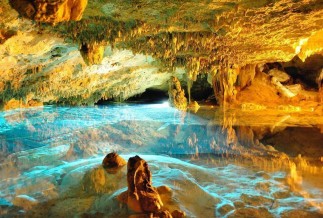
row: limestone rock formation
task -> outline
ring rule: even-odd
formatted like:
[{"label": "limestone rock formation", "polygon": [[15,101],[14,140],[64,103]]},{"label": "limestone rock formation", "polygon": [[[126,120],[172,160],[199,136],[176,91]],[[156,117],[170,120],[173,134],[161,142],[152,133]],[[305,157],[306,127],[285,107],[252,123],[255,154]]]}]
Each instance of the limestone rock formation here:
[{"label": "limestone rock formation", "polygon": [[11,6],[22,16],[37,21],[49,23],[54,24],[64,21],[74,20],[77,21],[81,19],[84,11],[87,5],[87,0],[60,0],[56,1],[42,0],[10,0]]},{"label": "limestone rock formation", "polygon": [[[256,1],[242,0],[238,2],[214,1],[163,2],[157,0],[147,1],[103,1],[65,0],[52,1],[46,0],[9,0],[10,4],[6,1],[0,2],[0,86],[1,104],[5,104],[12,99],[25,102],[27,96],[33,96],[29,100],[45,103],[60,103],[76,105],[93,104],[101,99],[118,99],[123,100],[143,92],[148,88],[167,90],[167,81],[171,75],[177,76],[183,82],[188,81],[188,87],[201,75],[207,74],[208,80],[212,84],[218,104],[240,104],[243,96],[248,96],[258,104],[265,102],[256,92],[261,86],[256,74],[260,72],[268,73],[272,68],[261,70],[256,68],[277,62],[281,63],[283,70],[293,78],[292,84],[300,84],[305,87],[298,95],[287,99],[296,103],[301,100],[319,101],[322,91],[319,92],[317,77],[320,68],[314,71],[305,69],[302,65],[316,55],[322,55],[323,7],[321,0],[303,1],[286,0],[270,1]],[[125,58],[121,61],[114,58],[107,60],[112,54],[108,52],[109,48],[117,48],[117,51],[132,52],[135,60],[129,61]],[[263,96],[275,93],[276,88],[284,89],[277,84],[266,83]],[[18,17],[17,10],[22,17],[36,21],[60,25],[52,26],[43,24],[39,26]],[[83,61],[75,51],[77,45],[81,45],[81,54],[87,64],[96,66],[85,67]],[[283,103],[284,97],[273,94],[273,101]],[[7,30],[17,31],[16,35],[6,35]],[[148,60],[137,65],[139,57]],[[58,54],[57,47],[65,47]],[[318,61],[314,61],[316,67],[320,65]],[[61,22],[66,21],[81,20],[77,22]],[[298,62],[288,63],[298,58]],[[281,92],[291,96],[286,90]],[[179,108],[185,108],[183,103]]]},{"label": "limestone rock formation", "polygon": [[33,19],[35,15],[36,11],[36,9],[33,3],[33,1],[29,0],[11,0],[9,1],[11,5],[21,16],[31,19]]},{"label": "limestone rock formation", "polygon": [[288,74],[280,70],[276,69],[271,69],[268,74],[271,76],[275,77],[277,81],[281,83],[285,83],[289,81],[291,78]]},{"label": "limestone rock formation", "polygon": [[103,166],[107,171],[112,173],[119,169],[121,167],[125,165],[126,165],[126,161],[116,153],[114,152],[107,154],[103,160],[102,164]]},{"label": "limestone rock formation", "polygon": [[172,77],[170,83],[169,92],[169,99],[170,105],[171,105],[181,110],[186,110],[187,108],[187,99],[186,99],[184,90],[181,87],[180,81],[175,77]]},{"label": "limestone rock formation", "polygon": [[91,44],[85,43],[81,45],[80,52],[84,60],[87,65],[99,64],[102,62],[104,54],[104,48],[106,48],[102,45],[95,43]]},{"label": "limestone rock formation", "polygon": [[17,32],[13,30],[4,30],[0,29],[0,44],[2,44],[8,39],[17,34]]},{"label": "limestone rock formation", "polygon": [[136,157],[132,157],[128,160],[127,169],[127,181],[128,183],[127,198],[126,202],[129,208],[136,212],[156,212],[160,210],[163,204],[157,191],[157,189],[152,186],[152,176],[148,166],[147,162],[138,156],[134,156]]},{"label": "limestone rock formation", "polygon": [[[141,217],[141,215],[145,217],[148,215],[153,217],[174,218],[182,218],[186,216],[185,212],[179,210],[175,210],[171,212],[167,209],[161,199],[161,196],[171,194],[171,189],[166,186],[161,186],[156,188],[152,186],[152,176],[146,161],[136,155],[136,156],[129,158],[127,165],[127,178],[128,190],[120,194],[117,198],[120,202],[127,204],[130,209],[135,212],[140,214],[134,215],[134,217]],[[168,201],[169,199],[165,200]]]}]

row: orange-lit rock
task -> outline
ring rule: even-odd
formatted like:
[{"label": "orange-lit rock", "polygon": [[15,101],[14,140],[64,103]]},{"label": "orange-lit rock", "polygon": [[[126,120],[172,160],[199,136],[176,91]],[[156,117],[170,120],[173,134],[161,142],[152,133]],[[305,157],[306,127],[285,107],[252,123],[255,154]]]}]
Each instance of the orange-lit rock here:
[{"label": "orange-lit rock", "polygon": [[114,172],[119,168],[125,165],[126,165],[126,161],[116,153],[114,152],[107,154],[105,158],[103,160],[102,164],[105,169],[109,172]]},{"label": "orange-lit rock", "polygon": [[55,24],[64,21],[74,20],[77,21],[81,19],[84,11],[87,5],[87,0],[61,0],[57,1],[41,0],[9,0],[13,8],[18,11],[19,14],[23,16],[37,21]]},{"label": "orange-lit rock", "polygon": [[17,32],[12,30],[4,30],[0,29],[0,44],[2,44],[8,39],[17,34]]},{"label": "orange-lit rock", "polygon": [[181,110],[186,110],[187,108],[187,99],[186,99],[184,90],[181,87],[180,81],[175,77],[172,77],[171,82],[170,80],[169,95],[169,101],[171,105]]},{"label": "orange-lit rock", "polygon": [[323,52],[323,29],[314,33],[308,38],[301,40],[300,43],[299,47],[297,49],[298,55],[303,62],[304,62],[306,58],[314,54]]},{"label": "orange-lit rock", "polygon": [[[251,102],[259,105],[265,103],[272,104],[305,101],[313,101],[318,103],[321,98],[317,88],[308,83],[316,80],[309,71],[299,73],[308,81],[299,81],[294,77],[291,85],[297,85],[291,89],[276,82],[268,83],[261,89],[263,83],[258,80],[257,71],[269,74],[266,70],[258,70],[259,66],[277,62],[286,63],[297,57],[301,62],[306,61],[314,55],[322,54],[323,8],[319,0],[307,1],[280,0],[272,2],[268,1],[244,1],[225,3],[216,1],[163,3],[159,1],[123,2],[112,0],[108,3],[100,1],[91,1],[61,0],[57,1],[41,0],[10,0],[11,8],[7,2],[1,2],[0,29],[12,29],[18,32],[19,37],[0,36],[0,40],[4,46],[0,48],[0,82],[13,82],[17,91],[23,96],[29,93],[28,88],[41,102],[57,102],[74,105],[94,103],[101,99],[117,99],[122,100],[143,92],[148,88],[157,87],[163,91],[167,90],[167,80],[172,76],[178,77],[181,82],[187,82],[189,102],[191,97],[190,88],[199,75],[208,74],[209,82],[213,84],[214,92],[218,104],[232,105]],[[105,58],[111,54],[101,44],[132,52],[136,55],[146,55],[155,59],[135,67],[129,63],[124,64],[115,59],[104,62]],[[22,16],[41,22],[56,24],[63,21],[78,20],[84,15],[81,22],[70,22],[54,27],[46,26],[40,27],[28,22],[24,19],[18,19],[14,9]],[[82,60],[72,52],[77,44],[82,45],[80,49],[84,60],[90,67],[86,69]],[[124,76],[102,76],[103,72],[122,71]],[[30,70],[41,68],[47,72],[40,70],[38,75],[30,76]],[[59,41],[65,41],[64,48],[58,54],[55,46],[60,47]],[[102,65],[99,69],[90,65]],[[17,96],[11,95],[5,101]],[[45,54],[47,58],[39,58]],[[27,55],[20,58],[20,54]],[[298,84],[302,85],[302,90]]]},{"label": "orange-lit rock", "polygon": [[11,5],[21,16],[31,19],[33,19],[35,15],[36,11],[36,9],[32,0],[11,0],[9,1]]},{"label": "orange-lit rock", "polygon": [[85,43],[81,45],[80,52],[84,60],[87,65],[99,64],[102,62],[104,54],[104,46],[96,43],[91,44]]},{"label": "orange-lit rock", "polygon": [[128,190],[120,195],[118,198],[120,201],[126,203],[130,209],[136,212],[157,212],[162,208],[163,204],[157,191],[157,189],[152,186],[152,176],[148,166],[147,162],[138,156],[134,156],[136,157],[132,157],[128,160],[127,169],[127,176]]},{"label": "orange-lit rock", "polygon": [[[20,108],[26,108],[30,107],[43,106],[43,103],[35,100],[29,100],[28,102],[24,102],[21,100],[11,99],[3,105],[3,109],[6,110]],[[1,109],[1,105],[0,103],[0,107]]]}]

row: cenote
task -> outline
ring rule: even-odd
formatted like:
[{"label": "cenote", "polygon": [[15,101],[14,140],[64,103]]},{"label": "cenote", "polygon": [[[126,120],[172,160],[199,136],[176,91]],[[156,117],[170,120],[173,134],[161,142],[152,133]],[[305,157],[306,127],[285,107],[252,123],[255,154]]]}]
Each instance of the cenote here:
[{"label": "cenote", "polygon": [[135,218],[209,218],[214,217],[237,218],[323,218],[323,0],[180,0],[0,0],[0,218],[24,217]]},{"label": "cenote", "polygon": [[[126,217],[136,214],[118,201],[117,196],[127,189],[127,166],[122,167],[116,174],[108,174],[102,166],[102,161],[107,153],[116,152],[126,160],[133,156],[138,155],[147,161],[152,174],[152,184],[156,187],[165,185],[171,189],[171,193],[161,195],[165,208],[171,211],[177,209],[185,212],[187,217],[322,217],[323,190],[322,165],[317,163],[322,152],[321,144],[315,145],[302,141],[297,143],[297,137],[292,133],[298,129],[306,128],[313,132],[323,123],[322,117],[312,112],[298,113],[287,113],[283,111],[264,111],[256,113],[248,110],[226,110],[218,107],[202,106],[197,113],[182,111],[169,107],[168,102],[154,104],[116,103],[91,107],[71,107],[49,106],[13,110],[1,112],[1,179],[0,186],[2,216],[57,217],[85,216],[94,217]],[[308,153],[304,153],[304,157],[297,153],[297,147],[292,151],[280,147],[280,143],[290,141],[292,137],[298,146],[307,146]],[[272,133],[272,137],[264,139],[257,135],[260,131]],[[262,141],[272,141],[271,145],[262,143]],[[319,130],[319,136],[313,134],[313,138],[322,136]]]}]

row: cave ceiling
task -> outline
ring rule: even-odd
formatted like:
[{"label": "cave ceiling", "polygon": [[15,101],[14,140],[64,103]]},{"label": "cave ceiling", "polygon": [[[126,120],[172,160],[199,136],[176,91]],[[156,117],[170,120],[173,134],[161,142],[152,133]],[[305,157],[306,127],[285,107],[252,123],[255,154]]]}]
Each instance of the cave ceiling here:
[{"label": "cave ceiling", "polygon": [[[8,1],[0,2],[0,89],[4,103],[12,98],[19,99],[35,100],[42,102],[87,99],[95,101],[101,98],[121,97],[126,98],[139,93],[150,87],[165,87],[164,83],[173,74],[186,74],[194,80],[197,74],[212,72],[222,66],[231,66],[242,67],[248,64],[289,61],[297,55],[303,60],[314,53],[323,53],[323,0],[242,0],[238,1],[218,0],[188,0],[182,1],[134,0],[130,1],[108,0],[77,1],[69,0],[52,1],[46,0],[11,0],[9,5]],[[141,87],[143,80],[153,84]],[[8,98],[8,87],[13,95]],[[117,60],[123,51],[126,55]],[[71,91],[70,86],[80,86]],[[113,76],[111,72],[118,73]]]}]

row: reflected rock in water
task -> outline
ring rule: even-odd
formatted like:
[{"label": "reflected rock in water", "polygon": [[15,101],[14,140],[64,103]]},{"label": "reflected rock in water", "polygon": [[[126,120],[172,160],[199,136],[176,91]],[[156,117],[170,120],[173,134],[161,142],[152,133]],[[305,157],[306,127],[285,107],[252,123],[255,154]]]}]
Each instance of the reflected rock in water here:
[{"label": "reflected rock in water", "polygon": [[[22,195],[38,202],[20,216],[54,216],[58,217],[87,216],[127,217],[131,215],[158,213],[165,216],[170,216],[165,210],[183,212],[189,217],[231,217],[254,214],[261,216],[286,216],[290,214],[310,214],[314,217],[320,217],[323,212],[322,189],[322,176],[323,169],[320,157],[320,128],[323,123],[321,114],[317,112],[295,112],[260,110],[255,111],[245,110],[213,108],[202,105],[196,113],[180,111],[162,104],[142,105],[111,105],[104,107],[60,107],[46,106],[40,109],[29,109],[1,112],[1,149],[4,153],[0,165],[0,199],[4,199],[12,205],[1,211],[5,215],[14,215],[24,208],[15,199]],[[308,142],[303,145],[283,147],[289,139]],[[137,155],[141,156],[128,163],[130,172],[128,176],[124,161]],[[132,193],[133,206],[128,206],[128,188]],[[304,128],[310,132],[308,141],[301,133]],[[106,168],[118,166],[111,174]],[[124,196],[122,204],[116,199]],[[20,150],[15,150],[18,141]]]}]

